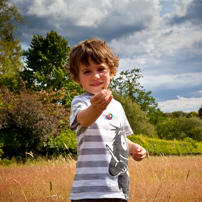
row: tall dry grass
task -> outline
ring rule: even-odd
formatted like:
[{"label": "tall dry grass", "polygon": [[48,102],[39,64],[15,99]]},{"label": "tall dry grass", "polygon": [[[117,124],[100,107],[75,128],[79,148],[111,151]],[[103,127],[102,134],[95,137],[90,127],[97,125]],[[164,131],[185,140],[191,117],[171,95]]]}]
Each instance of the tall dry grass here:
[{"label": "tall dry grass", "polygon": [[184,157],[174,156],[162,156],[160,157],[150,157],[141,162],[130,161],[130,176],[131,180],[130,187],[130,201],[153,202],[161,201],[164,202],[170,201],[175,202],[198,202],[202,201],[202,156],[188,156]]},{"label": "tall dry grass", "polygon": [[[202,156],[188,156],[184,157],[170,156],[171,157],[162,156],[160,157],[150,157],[140,162],[137,162],[130,159],[129,164],[130,180],[131,178],[130,187],[130,202],[160,202],[164,202],[168,201],[177,202],[198,202],[202,201]],[[61,158],[57,160],[49,161],[27,165],[14,165],[7,167],[0,166],[0,201],[5,202],[13,201],[14,202],[49,202],[60,201],[69,202],[68,198],[70,191],[75,169],[76,162],[72,160],[68,160]]]}]

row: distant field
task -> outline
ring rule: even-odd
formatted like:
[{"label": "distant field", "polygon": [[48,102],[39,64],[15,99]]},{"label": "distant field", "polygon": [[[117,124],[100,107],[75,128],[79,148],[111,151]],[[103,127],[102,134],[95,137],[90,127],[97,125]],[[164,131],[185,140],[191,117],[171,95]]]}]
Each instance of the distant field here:
[{"label": "distant field", "polygon": [[[202,201],[202,156],[185,156],[181,157],[177,156],[162,156],[160,157],[149,157],[141,162],[136,162],[130,159],[129,164],[130,180],[131,178],[130,187],[130,202],[165,202],[169,201],[176,202],[198,202]],[[57,201],[64,202],[68,202],[68,199],[75,170],[76,161],[71,160],[67,161],[66,159],[60,158],[59,160],[47,161],[26,165],[12,165],[8,167],[4,166],[0,166],[0,202],[22,202],[26,201],[31,202],[53,202]]]}]

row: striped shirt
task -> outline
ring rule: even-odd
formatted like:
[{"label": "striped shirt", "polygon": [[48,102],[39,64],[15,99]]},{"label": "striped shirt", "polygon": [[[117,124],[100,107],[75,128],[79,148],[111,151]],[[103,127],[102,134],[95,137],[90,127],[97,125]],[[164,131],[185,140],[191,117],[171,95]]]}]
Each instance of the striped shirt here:
[{"label": "striped shirt", "polygon": [[[70,126],[71,130],[76,131],[77,137],[77,160],[76,171],[69,199],[73,200],[84,199],[118,198],[128,200],[129,175],[128,174],[128,148],[126,140],[126,136],[133,134],[133,132],[129,124],[124,111],[120,103],[114,99],[113,99],[94,124],[89,127],[84,127],[79,124],[76,119],[77,113],[84,109],[85,109],[91,105],[90,100],[94,95],[87,93],[74,97],[71,105],[70,122]],[[114,116],[111,120],[108,116],[109,112]]]}]

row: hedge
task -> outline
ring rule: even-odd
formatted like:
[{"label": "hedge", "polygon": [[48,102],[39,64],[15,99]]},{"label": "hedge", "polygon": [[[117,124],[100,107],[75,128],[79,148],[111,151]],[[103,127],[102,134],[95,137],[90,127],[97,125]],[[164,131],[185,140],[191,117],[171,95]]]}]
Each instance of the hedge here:
[{"label": "hedge", "polygon": [[[150,138],[142,135],[138,135],[132,135],[127,138],[136,143],[140,145],[146,149],[150,156],[151,155],[195,155],[202,154],[202,142],[197,142],[191,139],[192,138],[187,138],[183,141],[175,140],[166,140],[154,138]],[[45,146],[47,151],[51,154],[51,150],[52,148],[54,152],[58,154],[65,153],[63,152],[69,153],[72,157],[76,158],[77,153],[76,134],[70,130],[66,130],[61,133],[61,135],[56,139],[49,139],[49,140]],[[67,148],[63,145],[65,145],[69,148],[67,152]]]},{"label": "hedge", "polygon": [[[150,155],[197,155],[202,154],[202,142],[197,142],[191,138],[187,138],[183,141],[175,140],[166,140],[154,138],[150,138],[142,135],[142,134],[138,135],[132,135],[127,138],[136,143],[144,147]],[[69,130],[64,130],[61,134],[57,139],[58,140],[51,139],[46,146],[46,149],[50,151],[51,148],[58,151],[55,153],[60,153],[65,151],[75,158],[77,154],[76,134],[73,132]],[[64,142],[67,147],[68,147],[68,151],[67,152],[65,145],[64,147]]]},{"label": "hedge", "polygon": [[202,142],[196,142],[190,138],[185,139],[184,141],[174,140],[166,140],[153,138],[149,138],[142,135],[133,135],[128,137],[131,141],[136,143],[142,146],[148,151],[150,155],[195,155],[202,154]]},{"label": "hedge", "polygon": [[[202,142],[197,142],[191,138],[187,138],[183,141],[175,140],[166,140],[154,138],[150,138],[142,135],[138,135],[132,135],[127,138],[136,143],[140,145],[146,149],[150,156],[151,155],[197,155],[202,154]],[[36,156],[34,157],[47,155],[50,157],[53,156],[58,156],[62,154],[64,156],[69,155],[73,158],[76,159],[77,157],[77,153],[76,134],[70,130],[63,130],[60,135],[56,138],[50,138],[46,141],[44,141],[43,151],[42,149],[41,153],[33,155]],[[3,153],[1,149],[1,143],[0,145],[0,158]]]}]

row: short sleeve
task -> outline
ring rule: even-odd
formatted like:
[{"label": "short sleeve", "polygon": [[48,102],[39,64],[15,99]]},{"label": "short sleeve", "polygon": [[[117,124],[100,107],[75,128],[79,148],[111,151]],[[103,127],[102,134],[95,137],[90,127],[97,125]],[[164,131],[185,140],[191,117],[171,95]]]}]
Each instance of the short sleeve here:
[{"label": "short sleeve", "polygon": [[73,131],[75,131],[78,125],[80,125],[77,121],[77,117],[78,113],[84,109],[86,109],[88,106],[88,102],[87,104],[86,100],[84,96],[76,96],[72,101],[71,105],[70,118],[70,129]]}]

